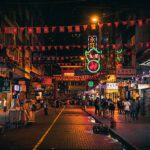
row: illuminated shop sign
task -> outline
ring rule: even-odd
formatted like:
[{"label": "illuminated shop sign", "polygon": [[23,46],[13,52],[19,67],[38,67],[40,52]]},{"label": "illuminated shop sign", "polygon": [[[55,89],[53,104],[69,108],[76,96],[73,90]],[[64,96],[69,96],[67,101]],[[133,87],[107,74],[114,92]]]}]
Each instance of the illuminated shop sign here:
[{"label": "illuminated shop sign", "polygon": [[105,85],[101,85],[102,90],[103,89],[110,90],[118,90],[118,83],[106,83]]},{"label": "illuminated shop sign", "polygon": [[88,38],[88,50],[92,49],[93,48],[97,48],[97,36],[95,35],[89,35]]},{"label": "illuminated shop sign", "polygon": [[88,85],[89,87],[93,87],[94,86],[94,82],[92,81],[88,81]]},{"label": "illuminated shop sign", "polygon": [[100,57],[101,51],[99,51],[95,48],[90,49],[89,51],[85,51],[85,55],[87,63],[87,70],[92,73],[97,73],[100,69]]}]

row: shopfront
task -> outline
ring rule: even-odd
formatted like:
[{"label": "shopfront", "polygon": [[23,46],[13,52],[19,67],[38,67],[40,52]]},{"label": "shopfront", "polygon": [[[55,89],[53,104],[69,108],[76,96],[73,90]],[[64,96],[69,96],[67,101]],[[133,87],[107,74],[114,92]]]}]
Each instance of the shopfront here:
[{"label": "shopfront", "polygon": [[116,103],[117,102],[118,92],[118,83],[106,83],[105,90],[104,89],[104,94],[107,99],[111,99]]},{"label": "shopfront", "polygon": [[3,108],[4,100],[5,98],[7,102],[6,105],[7,103],[7,108],[8,110],[11,106],[12,95],[11,88],[11,81],[5,78],[0,78],[0,110],[4,109]]}]

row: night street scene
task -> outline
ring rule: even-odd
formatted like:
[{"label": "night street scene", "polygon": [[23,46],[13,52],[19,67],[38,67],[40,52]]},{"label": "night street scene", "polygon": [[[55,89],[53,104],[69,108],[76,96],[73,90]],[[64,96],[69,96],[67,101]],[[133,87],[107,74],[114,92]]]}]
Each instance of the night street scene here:
[{"label": "night street scene", "polygon": [[147,0],[47,0],[1,0],[0,3],[0,150],[104,150],[150,150],[150,2]]}]

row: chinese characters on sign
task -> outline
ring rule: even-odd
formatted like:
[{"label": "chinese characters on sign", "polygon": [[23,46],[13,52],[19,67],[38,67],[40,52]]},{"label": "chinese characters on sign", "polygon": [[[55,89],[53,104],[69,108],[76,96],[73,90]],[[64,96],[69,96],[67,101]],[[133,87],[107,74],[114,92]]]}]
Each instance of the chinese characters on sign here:
[{"label": "chinese characters on sign", "polygon": [[93,48],[97,48],[97,36],[95,35],[89,35],[88,38],[88,50],[92,49]]},{"label": "chinese characters on sign", "polygon": [[120,77],[131,77],[135,75],[136,74],[136,70],[134,69],[120,69],[116,71],[117,76]]},{"label": "chinese characters on sign", "polygon": [[100,53],[102,53],[95,48],[90,49],[89,51],[85,51],[85,53],[87,64],[87,70],[92,73],[97,73],[100,69]]}]

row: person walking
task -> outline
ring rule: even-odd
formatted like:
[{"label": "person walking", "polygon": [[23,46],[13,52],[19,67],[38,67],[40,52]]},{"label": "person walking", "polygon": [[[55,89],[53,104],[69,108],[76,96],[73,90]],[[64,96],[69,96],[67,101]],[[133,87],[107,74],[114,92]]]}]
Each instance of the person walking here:
[{"label": "person walking", "polygon": [[118,113],[121,114],[122,114],[123,105],[122,100],[118,97],[117,105],[118,109]]},{"label": "person walking", "polygon": [[6,112],[7,110],[7,101],[4,97],[3,102],[3,111]]},{"label": "person walking", "polygon": [[48,105],[46,101],[44,104],[44,113],[46,117],[48,114]]},{"label": "person walking", "polygon": [[113,101],[111,99],[110,101],[110,106],[109,104],[110,114],[112,118],[114,115],[115,105]]},{"label": "person walking", "polygon": [[128,99],[124,102],[124,106],[125,116],[125,121],[128,117],[129,120],[130,113],[131,109],[130,111],[131,107],[131,104]]},{"label": "person walking", "polygon": [[60,104],[59,100],[55,100],[55,114],[57,112],[60,106]]},{"label": "person walking", "polygon": [[99,113],[99,99],[98,96],[94,102],[95,111],[95,115],[98,115]]}]

